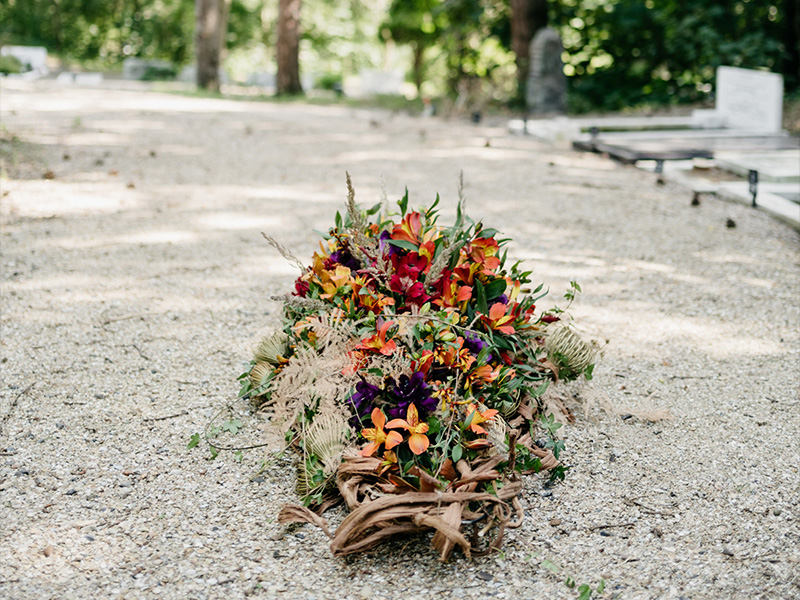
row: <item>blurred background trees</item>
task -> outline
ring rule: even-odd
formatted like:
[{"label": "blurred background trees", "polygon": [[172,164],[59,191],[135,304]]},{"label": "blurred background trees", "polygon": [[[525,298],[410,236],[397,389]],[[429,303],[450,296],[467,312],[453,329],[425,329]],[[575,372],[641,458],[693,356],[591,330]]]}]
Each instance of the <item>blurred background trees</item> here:
[{"label": "blurred background trees", "polygon": [[234,81],[243,81],[257,72],[276,73],[278,91],[299,93],[302,80],[319,87],[334,88],[347,78],[368,69],[379,71],[402,70],[407,81],[405,94],[519,105],[528,69],[527,47],[535,31],[548,24],[562,35],[571,111],[614,110],[641,105],[656,106],[707,101],[712,93],[717,65],[766,68],[784,75],[787,93],[796,95],[800,86],[800,18],[797,0],[301,0],[274,0],[0,0],[0,44],[41,45],[66,61],[91,69],[115,69],[128,57],[167,59],[179,67],[196,62],[208,64],[199,35],[205,2],[224,9],[217,17],[224,25],[216,36],[219,60]]}]

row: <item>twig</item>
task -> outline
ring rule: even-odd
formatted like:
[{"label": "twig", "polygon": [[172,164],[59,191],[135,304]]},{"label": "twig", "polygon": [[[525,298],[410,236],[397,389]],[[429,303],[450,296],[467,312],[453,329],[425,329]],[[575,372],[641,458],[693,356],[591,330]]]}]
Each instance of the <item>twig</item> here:
[{"label": "twig", "polygon": [[165,313],[164,311],[154,313],[150,312],[133,314],[120,317],[112,318],[107,318],[103,320],[101,324],[104,326],[115,322],[132,319],[140,317],[161,315]]},{"label": "twig", "polygon": [[15,452],[0,452],[0,456],[6,457],[11,456],[13,456],[17,453]]},{"label": "twig", "polygon": [[612,528],[618,528],[631,527],[635,525],[635,522],[627,522],[629,523],[613,524],[607,524],[592,526],[587,528],[588,531],[591,531]]},{"label": "twig", "polygon": [[170,415],[158,417],[151,417],[142,419],[146,422],[161,421],[174,418],[188,414],[188,411],[182,411],[182,412]]},{"label": "twig", "polygon": [[125,344],[127,345],[123,345],[123,347],[133,347],[144,360],[150,361],[151,359],[143,353],[141,349],[135,344]]},{"label": "twig", "polygon": [[666,512],[657,510],[650,507],[641,503],[636,499],[623,498],[623,502],[629,506],[634,505],[638,507],[644,511],[648,514],[663,516],[674,516],[674,512],[666,511]]},{"label": "twig", "polygon": [[16,407],[20,398],[30,390],[35,385],[36,381],[34,381],[21,391],[17,395],[12,401],[8,410],[0,422],[0,432],[2,431],[2,427],[10,417],[12,413]]}]

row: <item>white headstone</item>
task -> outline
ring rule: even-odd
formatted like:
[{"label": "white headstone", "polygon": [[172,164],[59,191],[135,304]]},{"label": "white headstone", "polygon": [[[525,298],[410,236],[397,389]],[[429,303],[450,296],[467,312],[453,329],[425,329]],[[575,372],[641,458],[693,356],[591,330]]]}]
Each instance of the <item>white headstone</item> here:
[{"label": "white headstone", "polygon": [[24,70],[34,70],[47,71],[46,61],[47,57],[47,51],[45,47],[22,46],[3,46],[0,50],[0,55],[4,56],[9,55],[16,57],[22,64]]},{"label": "white headstone", "polygon": [[360,71],[361,83],[361,93],[364,95],[400,95],[401,91],[401,87],[404,81],[404,76],[403,72],[399,70],[391,71],[382,71],[367,69]]},{"label": "white headstone", "polygon": [[781,74],[724,66],[717,69],[716,110],[722,117],[727,127],[760,131],[766,133],[779,133],[782,129],[783,79]]}]

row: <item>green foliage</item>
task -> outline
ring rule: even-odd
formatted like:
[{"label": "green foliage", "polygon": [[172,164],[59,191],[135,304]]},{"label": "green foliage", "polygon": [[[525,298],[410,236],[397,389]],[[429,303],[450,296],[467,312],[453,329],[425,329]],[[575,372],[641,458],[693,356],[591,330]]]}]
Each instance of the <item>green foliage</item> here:
[{"label": "green foliage", "polygon": [[0,73],[5,74],[14,74],[21,73],[23,69],[22,63],[16,57],[8,55],[0,57]]},{"label": "green foliage", "polygon": [[565,70],[570,79],[570,107],[579,110],[597,108],[617,110],[636,105],[660,105],[702,101],[708,98],[713,86],[717,66],[728,65],[749,68],[764,68],[784,73],[788,90],[798,86],[797,39],[787,16],[791,0],[774,0],[770,1],[740,0],[731,3],[718,0],[567,0],[550,3],[552,20],[560,29],[568,58]]},{"label": "green foliage", "polygon": [[[18,0],[0,3],[0,42],[27,45],[43,45],[50,52],[83,62],[100,66],[115,66],[128,57],[156,58],[169,60],[179,66],[192,60],[194,40],[194,0],[63,0],[56,2],[49,0]],[[231,0],[227,41],[229,47],[241,46],[262,35],[261,10],[264,0]],[[160,79],[175,75],[165,72],[150,73],[150,79]]]}]

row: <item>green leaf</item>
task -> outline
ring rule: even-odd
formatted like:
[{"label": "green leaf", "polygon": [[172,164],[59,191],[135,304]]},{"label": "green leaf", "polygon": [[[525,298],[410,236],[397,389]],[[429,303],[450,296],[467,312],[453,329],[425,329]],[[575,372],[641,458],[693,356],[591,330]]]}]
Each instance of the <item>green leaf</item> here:
[{"label": "green leaf", "polygon": [[463,450],[461,446],[457,445],[452,448],[451,452],[451,456],[454,463],[456,463],[462,458]]},{"label": "green leaf", "polygon": [[588,366],[587,366],[583,373],[586,380],[588,381],[592,380],[593,376],[593,371],[595,366],[596,365],[592,364]]},{"label": "green leaf", "polygon": [[541,566],[555,574],[556,574],[560,571],[560,567],[553,562],[548,559],[542,559]]},{"label": "green leaf", "polygon": [[236,419],[232,419],[222,424],[222,430],[227,431],[234,435],[238,433],[242,426],[242,422]]},{"label": "green leaf", "polygon": [[211,455],[210,459],[212,461],[216,459],[219,454],[219,449],[213,446],[209,446],[210,451]]},{"label": "green leaf", "polygon": [[195,433],[190,437],[190,441],[187,445],[187,449],[192,449],[199,445],[200,437],[199,433]]},{"label": "green leaf", "polygon": [[484,315],[488,315],[489,310],[487,305],[487,301],[486,292],[484,287],[482,283],[476,278],[474,282],[474,290],[476,295],[477,307],[478,312]]},{"label": "green leaf", "polygon": [[408,202],[408,189],[406,186],[404,195],[397,203],[400,208],[401,212],[401,216],[405,216],[407,210]]},{"label": "green leaf", "polygon": [[435,202],[426,210],[426,219],[430,220],[436,213],[434,209],[437,207],[440,201],[440,197],[438,193],[437,192]]},{"label": "green leaf", "polygon": [[243,459],[243,452],[240,450],[239,450],[235,452],[234,457],[234,458],[236,461],[241,463]]},{"label": "green leaf", "polygon": [[440,431],[442,426],[441,422],[437,417],[431,416],[427,421],[429,428],[428,435],[434,435]]},{"label": "green leaf", "polygon": [[485,291],[487,300],[491,300],[497,298],[502,295],[505,291],[507,287],[507,282],[503,279],[497,279],[485,286]]},{"label": "green leaf", "polygon": [[398,240],[388,239],[387,242],[392,245],[400,248],[412,251],[416,251],[420,248],[415,244],[406,240]]},{"label": "green leaf", "polygon": [[578,589],[579,595],[577,600],[588,600],[592,597],[592,592],[591,587],[587,584],[582,584]]},{"label": "green leaf", "polygon": [[369,216],[375,215],[381,208],[383,203],[379,202],[374,205],[365,212]]}]

